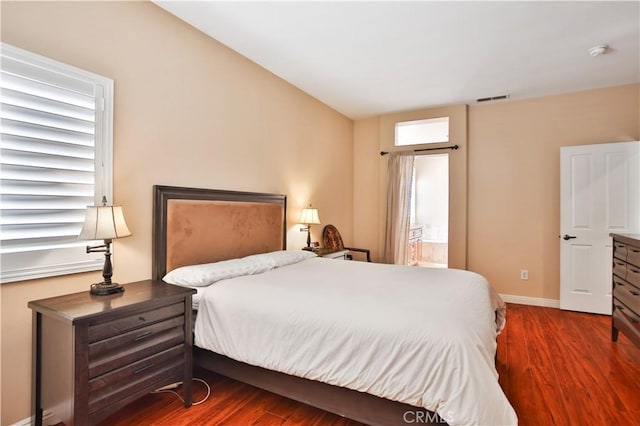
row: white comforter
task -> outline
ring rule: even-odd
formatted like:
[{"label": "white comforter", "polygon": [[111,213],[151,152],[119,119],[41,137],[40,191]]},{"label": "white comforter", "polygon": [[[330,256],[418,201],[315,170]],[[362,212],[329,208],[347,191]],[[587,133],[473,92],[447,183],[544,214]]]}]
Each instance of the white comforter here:
[{"label": "white comforter", "polygon": [[482,276],[468,271],[409,267],[314,258],[259,274],[220,281],[203,289],[195,327],[195,345],[242,362],[363,392],[435,411],[449,424],[508,425],[517,424],[517,417],[499,385],[494,364],[496,337],[504,322],[504,304]]}]

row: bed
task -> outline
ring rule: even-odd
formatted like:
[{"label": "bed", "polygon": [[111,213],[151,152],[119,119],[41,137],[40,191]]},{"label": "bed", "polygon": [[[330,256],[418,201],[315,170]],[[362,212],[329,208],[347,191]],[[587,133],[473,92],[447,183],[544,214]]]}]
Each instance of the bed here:
[{"label": "bed", "polygon": [[154,207],[153,278],[197,288],[194,333],[194,365],[370,425],[389,426],[407,424],[517,424],[517,416],[498,384],[494,361],[497,334],[503,326],[505,306],[483,277],[467,271],[420,268],[319,258],[302,250],[286,250],[286,199],[285,195],[160,186],[154,186]]}]

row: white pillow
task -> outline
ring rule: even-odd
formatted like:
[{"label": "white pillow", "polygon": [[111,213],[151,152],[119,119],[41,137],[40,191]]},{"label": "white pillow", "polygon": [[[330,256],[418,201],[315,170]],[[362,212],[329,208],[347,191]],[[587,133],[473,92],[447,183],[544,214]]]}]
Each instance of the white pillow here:
[{"label": "white pillow", "polygon": [[215,282],[225,279],[246,275],[250,275],[264,272],[275,267],[272,261],[265,259],[254,259],[240,258],[206,264],[191,265],[178,268],[171,271],[164,276],[163,280],[168,283],[177,285],[198,287],[207,286]]},{"label": "white pillow", "polygon": [[306,259],[317,256],[312,252],[301,250],[283,250],[274,252],[252,255],[242,258],[216,262],[212,263],[186,266],[174,269],[165,275],[163,279],[166,283],[190,287],[201,287],[210,285],[220,280],[247,275],[251,275],[261,273],[279,267],[299,262]]},{"label": "white pillow", "polygon": [[274,268],[280,267],[296,263],[309,258],[316,257],[316,254],[311,251],[303,250],[283,250],[279,251],[271,252],[261,254],[253,255],[244,258],[244,259],[253,258],[272,263]]}]

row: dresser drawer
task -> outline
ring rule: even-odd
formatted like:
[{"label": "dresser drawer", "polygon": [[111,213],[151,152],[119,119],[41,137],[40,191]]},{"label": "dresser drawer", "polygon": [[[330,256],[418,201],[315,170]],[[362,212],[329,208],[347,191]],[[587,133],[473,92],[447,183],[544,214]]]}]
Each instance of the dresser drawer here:
[{"label": "dresser drawer", "polygon": [[[98,342],[98,349],[93,349],[95,344],[89,345],[89,379],[121,367],[185,342],[184,325],[179,325],[168,329],[162,324],[161,330],[155,333],[145,336],[142,340],[136,341],[135,336],[139,334],[141,330],[136,330],[123,336],[119,336],[103,341]],[[118,342],[118,346],[110,347],[108,346],[112,340]]]},{"label": "dresser drawer", "polygon": [[640,316],[632,311],[626,306],[618,301],[614,299],[614,310],[613,314],[614,320],[622,321],[627,327],[629,329],[635,333],[636,338],[640,337]]},{"label": "dresser drawer", "polygon": [[626,261],[627,255],[627,245],[616,241],[615,243],[614,241],[613,256],[616,258]]},{"label": "dresser drawer", "polygon": [[142,312],[129,316],[103,323],[100,323],[89,327],[89,341],[93,342],[107,338],[134,329],[166,319],[184,315],[184,303],[177,303],[175,304],[152,310]]},{"label": "dresser drawer", "polygon": [[625,279],[627,274],[627,263],[617,258],[613,258],[613,273],[621,278]]},{"label": "dresser drawer", "polygon": [[614,287],[613,292],[613,296],[636,313],[640,313],[640,289],[619,278],[620,277],[613,276]]},{"label": "dresser drawer", "polygon": [[627,268],[626,281],[627,281],[636,286],[640,287],[640,267],[635,266],[627,264]]},{"label": "dresser drawer", "polygon": [[630,264],[639,267],[636,269],[640,269],[640,248],[630,246],[628,248],[626,261]]}]

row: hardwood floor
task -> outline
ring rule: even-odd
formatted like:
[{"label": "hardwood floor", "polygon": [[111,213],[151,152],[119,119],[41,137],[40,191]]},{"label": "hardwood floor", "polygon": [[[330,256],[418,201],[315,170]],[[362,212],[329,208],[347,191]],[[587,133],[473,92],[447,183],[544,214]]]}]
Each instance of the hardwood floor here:
[{"label": "hardwood floor", "polygon": [[520,425],[640,425],[640,348],[635,347],[626,337],[620,337],[617,343],[610,342],[611,319],[607,316],[571,312],[554,309],[510,304],[507,313],[507,327],[498,339],[498,360],[497,367],[502,388],[518,414]]},{"label": "hardwood floor", "polygon": [[[621,334],[618,343],[610,342],[610,317],[563,311],[556,309],[509,304],[507,315],[507,326],[498,339],[497,369],[500,375],[499,382],[518,415],[520,425],[640,425],[640,350]],[[202,404],[185,409],[176,396],[168,393],[147,395],[103,422],[103,426],[137,425],[178,426],[183,425],[272,426],[357,426],[357,423],[202,370],[195,370],[193,376],[205,379],[211,385],[211,396]],[[199,401],[205,394],[204,385],[194,382],[194,401]]]}]

